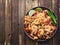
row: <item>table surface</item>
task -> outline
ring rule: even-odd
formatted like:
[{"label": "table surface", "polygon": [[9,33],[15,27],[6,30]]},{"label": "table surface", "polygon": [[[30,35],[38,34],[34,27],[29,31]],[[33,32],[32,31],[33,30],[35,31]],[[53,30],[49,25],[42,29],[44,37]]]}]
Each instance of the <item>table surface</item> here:
[{"label": "table surface", "polygon": [[[0,45],[4,45],[2,44],[6,45],[4,44],[9,45],[9,44],[12,45],[60,45],[60,18],[59,20],[60,16],[59,17],[60,13],[60,0],[0,0],[0,43],[1,41]],[[28,11],[32,8],[37,7],[37,6],[41,6],[46,7],[52,10],[53,10],[53,11],[58,18],[59,22],[58,23],[58,30],[56,34],[53,38],[49,40],[44,42],[40,42],[34,41],[29,38],[24,34],[23,29],[24,28],[23,25],[24,22],[23,21],[24,17]]]}]

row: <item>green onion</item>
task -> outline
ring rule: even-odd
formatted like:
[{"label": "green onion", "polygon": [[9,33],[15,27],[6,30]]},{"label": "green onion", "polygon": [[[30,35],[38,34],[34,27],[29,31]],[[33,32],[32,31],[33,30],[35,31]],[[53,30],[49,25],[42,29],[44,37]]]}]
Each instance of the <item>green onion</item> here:
[{"label": "green onion", "polygon": [[48,15],[52,18],[52,22],[56,25],[57,23],[56,18],[51,10],[48,10]]}]

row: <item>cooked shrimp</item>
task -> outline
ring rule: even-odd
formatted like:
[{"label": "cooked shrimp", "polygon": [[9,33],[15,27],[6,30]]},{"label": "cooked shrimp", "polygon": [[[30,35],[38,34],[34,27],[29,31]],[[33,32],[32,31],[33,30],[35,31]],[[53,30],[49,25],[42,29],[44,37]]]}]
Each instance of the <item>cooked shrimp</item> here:
[{"label": "cooked shrimp", "polygon": [[38,27],[34,25],[32,25],[31,28],[32,32],[31,30],[31,35],[38,33],[37,32]]},{"label": "cooked shrimp", "polygon": [[38,33],[41,35],[45,34],[44,33],[43,29],[39,29]]},{"label": "cooked shrimp", "polygon": [[[25,29],[27,33],[29,33],[30,36],[34,38],[32,39],[39,39],[40,38],[45,39],[49,39],[50,37],[56,29],[56,26],[52,24],[52,20],[50,16],[48,16],[47,11],[48,10],[44,10],[41,12],[36,11],[34,14],[35,15],[30,16],[25,16],[24,19],[24,29]],[[36,13],[37,14],[35,14],[35,13]]]},{"label": "cooked shrimp", "polygon": [[36,15],[39,19],[41,17],[45,17],[45,14],[43,13],[39,13]]},{"label": "cooked shrimp", "polygon": [[29,16],[25,16],[24,20],[27,21],[31,21],[31,17]]},{"label": "cooked shrimp", "polygon": [[38,37],[36,36],[34,36],[34,39],[38,39]]},{"label": "cooked shrimp", "polygon": [[56,30],[56,26],[51,26],[52,30]]},{"label": "cooked shrimp", "polygon": [[45,31],[50,32],[51,28],[51,26],[50,25],[46,25],[45,27]]},{"label": "cooked shrimp", "polygon": [[35,19],[32,23],[33,24],[40,24],[40,23],[39,19]]}]

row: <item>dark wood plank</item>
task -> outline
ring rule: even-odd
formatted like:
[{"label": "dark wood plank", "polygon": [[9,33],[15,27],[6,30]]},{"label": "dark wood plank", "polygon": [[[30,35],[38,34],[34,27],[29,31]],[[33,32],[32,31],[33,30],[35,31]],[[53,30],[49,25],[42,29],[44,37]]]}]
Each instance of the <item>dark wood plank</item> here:
[{"label": "dark wood plank", "polygon": [[26,13],[32,8],[39,6],[38,5],[38,0],[26,0]]},{"label": "dark wood plank", "polygon": [[52,0],[48,1],[49,0],[39,0],[38,3],[39,1],[39,6],[44,6],[42,7],[50,8],[51,10],[52,6]]},{"label": "dark wood plank", "polygon": [[23,29],[24,31],[24,24],[23,26],[24,21],[25,9],[25,0],[19,0],[19,45],[25,45],[25,41],[24,34]]},{"label": "dark wood plank", "polygon": [[58,29],[56,34],[53,39],[53,45],[60,45],[60,18],[59,20],[60,16],[59,17],[60,13],[60,9],[59,11],[60,7],[60,0],[54,0],[53,3],[54,1],[53,6],[53,8],[54,12],[58,18],[59,22],[58,20]]},{"label": "dark wood plank", "polygon": [[11,11],[12,10],[11,12],[12,14],[11,13],[12,17],[12,23],[11,26],[12,24],[11,33],[12,31],[11,38],[11,45],[19,45],[19,37],[18,32],[19,34],[18,23],[18,5],[19,1],[17,0],[13,0],[11,1],[12,5],[11,3],[12,7]]},{"label": "dark wood plank", "polygon": [[4,8],[5,4],[4,6],[4,0],[0,0],[0,45],[3,45],[5,40],[5,28],[4,24],[5,26],[4,21],[5,23],[4,18]]},{"label": "dark wood plank", "polygon": [[9,34],[11,33],[11,0],[6,0],[5,3],[5,43],[6,45],[10,45],[10,38]]},{"label": "dark wood plank", "polygon": [[[42,6],[47,8],[52,9],[52,0],[39,0],[39,6]],[[53,39],[50,39],[50,40],[43,42],[38,42],[38,45],[53,45]]]}]

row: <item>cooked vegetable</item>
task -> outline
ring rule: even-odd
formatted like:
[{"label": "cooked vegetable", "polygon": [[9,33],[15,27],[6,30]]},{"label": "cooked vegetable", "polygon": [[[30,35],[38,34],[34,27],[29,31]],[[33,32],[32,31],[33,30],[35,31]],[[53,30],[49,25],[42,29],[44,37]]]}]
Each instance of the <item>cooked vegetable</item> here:
[{"label": "cooked vegetable", "polygon": [[50,9],[49,11],[48,9],[48,15],[52,18],[52,22],[56,25],[57,23],[56,18]]},{"label": "cooked vegetable", "polygon": [[29,16],[32,16],[35,12],[35,10],[30,10],[29,12]]},{"label": "cooked vegetable", "polygon": [[42,8],[36,8],[35,11],[39,11],[42,12]]}]

